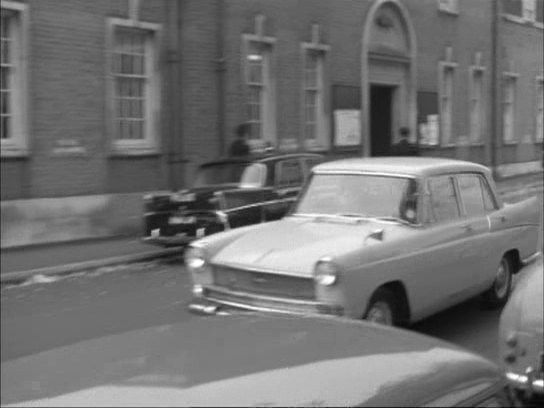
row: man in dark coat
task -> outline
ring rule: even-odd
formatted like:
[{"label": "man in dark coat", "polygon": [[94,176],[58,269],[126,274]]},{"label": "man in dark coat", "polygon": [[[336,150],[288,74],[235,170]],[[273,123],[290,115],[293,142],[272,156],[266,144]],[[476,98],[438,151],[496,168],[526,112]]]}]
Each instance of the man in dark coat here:
[{"label": "man in dark coat", "polygon": [[250,128],[248,123],[243,123],[238,125],[236,129],[237,139],[233,141],[230,147],[230,156],[244,156],[249,154],[250,150],[249,146],[246,141],[246,137],[250,134],[249,133]]}]

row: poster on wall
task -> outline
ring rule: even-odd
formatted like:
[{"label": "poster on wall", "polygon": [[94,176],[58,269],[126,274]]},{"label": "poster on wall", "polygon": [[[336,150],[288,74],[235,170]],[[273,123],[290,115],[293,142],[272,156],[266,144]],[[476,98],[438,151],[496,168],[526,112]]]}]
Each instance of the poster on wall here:
[{"label": "poster on wall", "polygon": [[438,102],[438,93],[433,91],[420,91],[417,96],[418,110],[418,144],[421,146],[428,146],[430,147],[439,145],[439,125]]},{"label": "poster on wall", "polygon": [[343,109],[334,111],[335,137],[335,146],[355,146],[360,145],[361,141],[360,114],[360,110],[356,109]]}]

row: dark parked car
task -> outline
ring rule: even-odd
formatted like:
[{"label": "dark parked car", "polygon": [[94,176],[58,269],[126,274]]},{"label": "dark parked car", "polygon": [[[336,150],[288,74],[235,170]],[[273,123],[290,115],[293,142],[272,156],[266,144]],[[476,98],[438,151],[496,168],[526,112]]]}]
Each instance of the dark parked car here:
[{"label": "dark parked car", "polygon": [[284,216],[295,199],[312,166],[323,161],[323,155],[309,153],[254,155],[240,158],[232,157],[217,160],[201,165],[197,172],[192,188],[173,193],[169,192],[145,196],[144,241],[164,246],[173,245],[183,245],[195,239],[224,230],[279,219]]},{"label": "dark parked car", "polygon": [[184,316],[179,323],[152,327],[111,335],[53,349],[3,362],[1,366],[1,406],[222,406],[304,406],[439,406],[499,407],[512,405],[504,377],[493,363],[450,344],[412,332],[364,322],[324,317],[293,317],[249,314],[237,316]]}]

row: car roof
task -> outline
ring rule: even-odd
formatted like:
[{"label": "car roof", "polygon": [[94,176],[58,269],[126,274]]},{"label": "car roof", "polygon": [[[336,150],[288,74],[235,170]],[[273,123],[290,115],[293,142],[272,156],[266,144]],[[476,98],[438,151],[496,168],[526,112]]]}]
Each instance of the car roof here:
[{"label": "car roof", "polygon": [[302,157],[311,158],[323,158],[324,156],[320,154],[314,153],[257,153],[244,156],[229,156],[223,157],[203,163],[201,166],[210,166],[220,164],[239,163],[264,162],[273,161],[281,159],[298,158]]},{"label": "car roof", "polygon": [[313,168],[313,172],[341,171],[339,172],[365,172],[391,174],[398,174],[423,177],[434,175],[447,173],[468,172],[480,172],[489,174],[489,169],[482,165],[471,162],[453,159],[430,157],[401,157],[391,156],[387,157],[355,158],[332,161],[320,164]]},{"label": "car roof", "polygon": [[497,367],[489,361],[441,341],[411,332],[352,320],[333,318],[291,317],[249,314],[236,316],[202,316],[187,315],[178,323],[141,329],[77,343],[2,363],[1,405],[25,402],[37,406],[85,405],[90,400],[95,405],[140,405],[144,404],[209,406],[220,405],[252,406],[267,403],[271,405],[312,405],[315,400],[326,406],[350,406],[362,403],[374,406],[416,406],[442,396],[447,392],[467,384],[499,382],[501,377]]}]

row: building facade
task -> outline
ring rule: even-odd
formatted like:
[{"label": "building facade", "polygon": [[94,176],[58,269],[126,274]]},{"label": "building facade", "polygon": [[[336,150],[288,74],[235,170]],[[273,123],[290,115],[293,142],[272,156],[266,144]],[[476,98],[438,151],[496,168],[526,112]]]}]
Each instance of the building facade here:
[{"label": "building facade", "polygon": [[463,158],[491,166],[500,178],[539,170],[542,147],[543,0],[281,0],[47,0],[2,0],[2,68],[1,169],[2,247],[139,232],[145,193],[188,186],[198,165],[227,152],[237,124],[250,122],[249,143],[255,151],[270,146],[283,151],[301,150],[322,152],[331,157],[390,155],[404,128],[421,155]]}]

